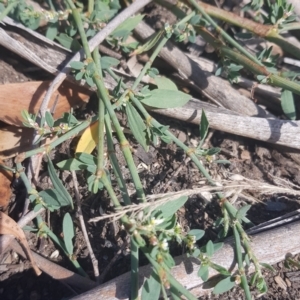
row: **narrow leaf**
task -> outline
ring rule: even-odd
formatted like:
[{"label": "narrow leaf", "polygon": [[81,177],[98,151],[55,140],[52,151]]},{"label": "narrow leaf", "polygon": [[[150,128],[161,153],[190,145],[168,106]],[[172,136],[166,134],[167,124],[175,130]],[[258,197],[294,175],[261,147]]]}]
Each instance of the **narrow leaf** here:
[{"label": "narrow leaf", "polygon": [[50,112],[46,111],[45,116],[46,121],[49,127],[53,127],[54,124],[54,120]]},{"label": "narrow leaf", "polygon": [[222,280],[214,287],[213,292],[215,294],[220,294],[230,290],[231,289],[235,286],[235,281],[230,278],[232,277],[229,276]]},{"label": "narrow leaf", "polygon": [[73,244],[72,240],[74,237],[74,231],[73,222],[71,217],[69,213],[66,213],[63,220],[63,237],[65,245],[65,247],[69,255],[72,255],[73,253]]},{"label": "narrow leaf", "polygon": [[155,89],[150,92],[150,96],[141,100],[142,103],[148,106],[158,108],[171,108],[180,107],[186,104],[191,98],[191,96],[180,91],[169,90],[165,89]]},{"label": "narrow leaf", "polygon": [[270,264],[264,263],[260,263],[260,265],[269,270],[273,272],[277,272],[276,271]]},{"label": "narrow leaf", "polygon": [[160,295],[161,287],[160,279],[154,271],[152,271],[152,273],[150,277],[146,280],[143,286],[142,291],[141,299],[146,300],[158,300]]},{"label": "narrow leaf", "polygon": [[146,43],[140,46],[134,51],[130,54],[130,56],[137,55],[148,51],[152,49],[158,42],[162,36],[164,32],[164,30],[161,30],[150,38]]},{"label": "narrow leaf", "polygon": [[204,282],[207,281],[207,280],[209,276],[208,265],[201,264],[201,265],[198,271],[198,275]]},{"label": "narrow leaf", "polygon": [[60,197],[64,200],[73,208],[73,203],[72,199],[70,195],[58,177],[55,170],[52,162],[49,156],[48,157],[48,172],[52,182],[55,190],[59,193]]},{"label": "narrow leaf", "polygon": [[[77,159],[73,158],[72,158],[60,162],[56,164],[57,166],[58,167],[63,170],[75,171],[84,170],[89,170],[89,172],[94,173],[96,170],[96,165],[92,165],[88,165]],[[92,167],[94,166],[94,168]]]},{"label": "narrow leaf", "polygon": [[208,132],[209,127],[209,123],[204,110],[202,110],[201,121],[199,126],[200,134],[200,138],[202,142],[206,137]]},{"label": "narrow leaf", "polygon": [[243,219],[246,215],[248,211],[251,207],[251,205],[246,205],[242,207],[237,211],[236,216],[237,219]]},{"label": "narrow leaf", "polygon": [[127,19],[114,30],[111,34],[111,36],[116,37],[123,37],[127,35],[137,26],[139,22],[143,19],[144,15],[137,15],[133,17]]},{"label": "narrow leaf", "polygon": [[172,216],[173,215],[184,205],[188,198],[187,196],[183,196],[173,201],[170,201],[164,204],[163,204],[156,209],[155,208],[155,212],[160,211],[163,217],[164,218],[166,219]]},{"label": "narrow leaf", "polygon": [[140,115],[132,104],[128,102],[126,105],[126,112],[128,119],[129,126],[134,136],[138,142],[145,150],[146,151],[148,151],[148,147],[146,137],[146,126],[143,120]]},{"label": "narrow leaf", "polygon": [[81,46],[77,40],[72,38],[66,34],[64,33],[60,33],[59,35],[54,38],[63,46],[68,49],[73,50],[71,51],[76,52],[80,50]]},{"label": "narrow leaf", "polygon": [[283,90],[281,94],[281,106],[285,114],[289,119],[294,120],[296,119],[296,111],[293,94],[292,92],[287,90]]},{"label": "narrow leaf", "polygon": [[97,158],[94,156],[90,154],[84,153],[76,153],[75,156],[75,158],[88,165],[97,165]]},{"label": "narrow leaf", "polygon": [[65,201],[65,199],[54,189],[47,189],[40,192],[39,191],[39,195],[43,198],[44,203],[45,202],[49,209],[53,211],[53,209],[59,209],[60,207],[69,205],[69,203]]}]

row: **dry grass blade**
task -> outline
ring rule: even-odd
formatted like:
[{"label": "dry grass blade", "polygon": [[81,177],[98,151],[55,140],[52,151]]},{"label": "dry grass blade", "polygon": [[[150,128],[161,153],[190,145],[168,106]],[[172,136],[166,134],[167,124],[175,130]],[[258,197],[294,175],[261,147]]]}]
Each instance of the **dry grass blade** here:
[{"label": "dry grass blade", "polygon": [[115,220],[119,219],[126,214],[131,214],[135,215],[147,208],[149,210],[148,214],[149,214],[160,206],[167,202],[176,200],[182,196],[189,196],[206,192],[215,193],[219,191],[223,191],[224,195],[228,197],[236,193],[240,194],[244,190],[261,192],[259,193],[264,194],[270,194],[281,193],[293,195],[300,196],[300,190],[292,189],[288,183],[282,180],[279,182],[281,186],[277,186],[259,181],[253,180],[248,179],[240,175],[237,176],[233,175],[232,180],[224,181],[218,186],[213,187],[209,186],[205,186],[197,188],[184,190],[176,192],[172,192],[168,193],[151,195],[147,196],[147,202],[145,203],[129,205],[124,207],[122,211],[111,214],[101,216],[90,219],[89,222],[97,222],[106,219],[110,219]]},{"label": "dry grass blade", "polygon": [[31,262],[36,275],[40,275],[41,271],[34,260],[27,242],[25,235],[23,231],[15,221],[8,216],[2,212],[0,212],[0,234],[6,234],[15,236],[15,237],[20,243],[24,249],[24,251]]}]

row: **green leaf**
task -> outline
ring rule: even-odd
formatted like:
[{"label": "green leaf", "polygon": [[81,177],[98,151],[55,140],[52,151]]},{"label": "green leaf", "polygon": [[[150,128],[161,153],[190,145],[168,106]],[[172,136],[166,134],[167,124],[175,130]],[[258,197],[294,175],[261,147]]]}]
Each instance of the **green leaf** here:
[{"label": "green leaf", "polygon": [[217,147],[215,147],[208,149],[208,150],[206,154],[210,156],[217,154],[221,151],[221,149]]},{"label": "green leaf", "polygon": [[205,232],[204,230],[197,229],[193,229],[189,231],[188,234],[188,235],[192,235],[195,236],[196,240],[196,241],[201,239],[204,236]]},{"label": "green leaf", "polygon": [[63,170],[75,171],[82,170],[89,170],[89,172],[93,173],[95,172],[97,167],[96,166],[95,164],[91,165],[86,164],[79,160],[74,158],[70,159],[68,159],[60,162],[56,164],[57,166],[58,167]]},{"label": "green leaf", "polygon": [[256,272],[251,276],[250,280],[250,284],[251,286],[255,285],[258,275],[258,273]]},{"label": "green leaf", "polygon": [[281,97],[281,106],[286,116],[291,120],[295,120],[296,118],[296,111],[293,94],[291,91],[286,90],[282,90]]},{"label": "green leaf", "polygon": [[223,242],[218,242],[220,243],[215,243],[213,244],[214,248],[213,252],[215,253],[216,252],[222,248],[224,244]]},{"label": "green leaf", "polygon": [[164,218],[164,221],[160,224],[156,226],[157,229],[164,230],[170,230],[175,227],[177,220],[177,218],[175,214],[173,214],[173,215],[167,218]]},{"label": "green leaf", "polygon": [[77,40],[72,38],[66,34],[64,33],[60,33],[55,39],[63,46],[68,49],[73,50],[71,51],[76,52],[80,50],[81,48],[81,46]]},{"label": "green leaf", "polygon": [[214,269],[221,274],[226,276],[230,276],[231,274],[227,269],[217,264],[211,263],[210,262],[210,267]]},{"label": "green leaf", "polygon": [[141,100],[142,103],[148,106],[156,108],[171,108],[180,107],[186,104],[191,98],[191,96],[180,91],[169,90],[165,89],[155,89],[150,92],[150,96]]},{"label": "green leaf", "polygon": [[210,239],[206,245],[206,252],[207,256],[211,257],[213,255],[214,251],[214,246],[211,240]]},{"label": "green leaf", "polygon": [[89,76],[85,77],[86,82],[90,87],[94,87],[95,85],[95,84],[92,77],[87,77]]},{"label": "green leaf", "polygon": [[264,263],[260,263],[260,265],[269,270],[273,272],[277,272],[276,271],[270,264]]},{"label": "green leaf", "polygon": [[176,84],[175,86],[174,82],[167,78],[162,76],[158,76],[160,77],[155,77],[155,82],[159,90],[160,89],[173,90],[177,91],[178,90]]},{"label": "green leaf", "polygon": [[54,125],[54,120],[50,112],[46,111],[45,116],[46,121],[49,127],[53,127]]},{"label": "green leaf", "polygon": [[152,49],[158,42],[162,36],[164,32],[164,30],[162,30],[152,36],[146,43],[141,46],[138,47],[130,56],[141,54],[141,53],[146,52]]},{"label": "green leaf", "polygon": [[72,61],[70,64],[71,68],[72,68],[76,70],[80,70],[84,68],[85,68],[85,64],[83,62],[79,61]]},{"label": "green leaf", "polygon": [[169,252],[168,252],[164,254],[164,262],[169,269],[173,268],[175,266],[175,262],[172,256],[171,256]]},{"label": "green leaf", "polygon": [[57,175],[50,157],[48,155],[48,172],[50,177],[53,184],[54,189],[56,190],[59,195],[60,195],[61,199],[60,201],[66,203],[63,205],[70,205],[73,209],[73,203],[72,199],[70,195],[60,180]]},{"label": "green leaf", "polygon": [[153,271],[149,278],[145,281],[143,286],[142,291],[141,299],[146,300],[158,300],[160,295],[161,287],[160,279],[159,278],[157,274]]},{"label": "green leaf", "polygon": [[169,201],[156,208],[154,212],[158,212],[159,211],[161,213],[162,217],[166,219],[174,215],[185,203],[188,199],[188,197],[187,196],[183,196],[175,200]]},{"label": "green leaf", "polygon": [[199,125],[200,135],[201,142],[202,140],[203,142],[206,137],[208,132],[209,127],[209,123],[204,110],[202,110],[201,121]]},{"label": "green leaf", "polygon": [[39,194],[43,199],[47,206],[49,206],[54,209],[59,209],[60,207],[68,205],[69,204],[64,201],[61,200],[63,200],[57,190],[53,189],[47,189],[40,192],[39,193]]},{"label": "green leaf", "polygon": [[144,15],[136,15],[136,16],[128,18],[114,30],[111,34],[111,36],[115,38],[118,37],[123,37],[128,35],[139,23],[142,19],[143,19]]},{"label": "green leaf", "polygon": [[100,60],[100,62],[102,70],[109,69],[109,68],[117,66],[120,62],[119,60],[112,57],[106,56],[102,56]]},{"label": "green leaf", "polygon": [[236,218],[240,220],[244,218],[246,215],[248,211],[251,207],[251,205],[246,205],[242,207],[237,211],[236,216]]},{"label": "green leaf", "polygon": [[198,275],[204,282],[208,280],[209,275],[209,271],[208,270],[209,266],[205,264],[201,264],[201,265],[198,271]]},{"label": "green leaf", "polygon": [[150,68],[147,72],[146,74],[150,76],[151,78],[155,78],[158,74],[159,76],[159,70],[155,68]]},{"label": "green leaf", "polygon": [[53,23],[53,22],[49,23],[48,24],[46,33],[46,37],[51,40],[54,40],[58,32],[58,22]]},{"label": "green leaf", "polygon": [[83,72],[78,72],[75,77],[76,80],[78,81],[82,79],[84,74]]},{"label": "green leaf", "polygon": [[66,213],[63,220],[63,237],[65,245],[65,247],[69,255],[72,255],[73,253],[73,244],[72,240],[74,237],[74,231],[73,222],[71,217],[69,213]]},{"label": "green leaf", "polygon": [[75,158],[88,165],[95,165],[96,167],[97,163],[97,158],[94,156],[90,154],[83,152],[81,153],[79,152],[75,154]]},{"label": "green leaf", "polygon": [[231,289],[235,286],[235,281],[230,278],[232,277],[229,276],[219,282],[218,283],[214,288],[213,291],[214,294],[220,294],[230,290]]},{"label": "green leaf", "polygon": [[148,151],[148,146],[146,136],[147,132],[146,131],[146,126],[142,118],[133,105],[129,102],[127,102],[125,108],[129,126],[135,138],[138,142],[145,150],[146,151]]}]

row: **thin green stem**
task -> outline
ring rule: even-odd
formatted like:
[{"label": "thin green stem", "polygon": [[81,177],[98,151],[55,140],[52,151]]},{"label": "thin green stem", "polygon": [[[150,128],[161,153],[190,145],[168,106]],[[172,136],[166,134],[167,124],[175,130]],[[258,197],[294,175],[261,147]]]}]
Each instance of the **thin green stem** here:
[{"label": "thin green stem", "polygon": [[252,61],[258,64],[258,65],[262,65],[262,63],[254,56],[247,51],[244,47],[239,44],[232,38],[219,26],[217,24],[196,1],[197,0],[188,0],[204,17],[215,29],[220,35],[228,41],[231,45],[237,49],[242,53],[248,58]]},{"label": "thin green stem", "polygon": [[142,202],[146,202],[146,197],[136,168],[128,142],[124,134],[117,117],[112,106],[104,85],[103,81],[100,80],[96,77],[94,77],[96,85],[99,91],[106,91],[101,93],[102,97],[107,110],[115,129],[119,139],[122,151],[126,161],[132,177],[132,179],[136,189],[138,199]]},{"label": "thin green stem", "polygon": [[[98,163],[97,168],[99,173],[104,167],[104,123],[105,107],[103,102],[99,94],[98,95],[98,106],[99,110],[98,131],[98,155],[97,153]],[[100,74],[102,74],[102,69],[100,63],[100,57],[98,49],[97,48],[93,51],[93,55],[96,66],[99,71]],[[103,78],[100,79],[103,80]]]},{"label": "thin green stem", "polygon": [[197,298],[192,294],[185,288],[184,288],[182,284],[181,284],[172,276],[170,272],[167,268],[163,268],[161,264],[160,264],[154,259],[153,259],[149,253],[150,252],[148,248],[144,246],[145,247],[141,247],[141,249],[149,261],[155,269],[158,275],[159,274],[165,273],[167,275],[167,279],[170,285],[176,289],[178,293],[182,294],[186,299],[193,300],[197,300]]},{"label": "thin green stem", "polygon": [[267,77],[269,84],[283,88],[300,95],[300,84],[283,77],[276,74],[271,73],[265,66],[258,64],[242,54],[220,43],[220,41],[213,36],[205,27],[196,27],[196,28],[207,42],[211,44],[219,53],[221,56],[225,56],[238,64],[242,65],[256,75],[263,75]]},{"label": "thin green stem", "polygon": [[132,90],[135,90],[138,85],[142,79],[143,77],[150,68],[154,60],[158,55],[161,50],[165,45],[167,43],[168,39],[167,37],[163,37],[160,41],[156,48],[153,52],[148,61],[149,62],[147,62],[132,86]]},{"label": "thin green stem", "polygon": [[[116,210],[122,210],[122,206],[121,206],[119,201],[112,187],[110,182],[107,177],[105,171],[101,178],[101,181],[106,189],[114,205]],[[127,215],[125,215],[121,217],[121,220],[127,230],[131,233],[135,230],[135,225],[131,223]]]},{"label": "thin green stem", "polygon": [[122,195],[123,200],[126,205],[130,205],[132,203],[131,202],[123,176],[115,153],[114,144],[113,146],[112,130],[109,115],[107,114],[106,113],[105,118],[106,135],[107,143],[107,149],[112,167],[119,187]]},{"label": "thin green stem", "polygon": [[111,185],[110,181],[109,181],[105,171],[103,170],[102,176],[101,177],[101,181],[107,190],[110,196],[115,208],[117,211],[122,209],[122,207]]},{"label": "thin green stem", "polygon": [[49,144],[45,146],[41,147],[28,151],[24,153],[24,159],[32,156],[33,155],[40,153],[47,153],[65,141],[76,135],[85,129],[93,122],[97,119],[95,118],[92,119],[84,121],[75,127],[70,130],[60,137],[55,140]]},{"label": "thin green stem", "polygon": [[81,38],[84,50],[87,58],[91,58],[91,54],[84,28],[82,23],[81,16],[78,10],[72,2],[71,0],[66,0],[70,3],[72,3],[72,5],[70,5],[72,9],[72,13],[75,21],[77,25],[78,30]]},{"label": "thin green stem", "polygon": [[15,6],[18,4],[18,1],[14,1],[16,2],[10,2],[0,15],[0,22],[9,14],[14,7]]},{"label": "thin green stem", "polygon": [[235,242],[235,250],[236,258],[238,263],[238,267],[241,279],[241,284],[244,290],[245,294],[247,300],[251,300],[252,299],[250,291],[249,284],[248,284],[245,272],[245,269],[243,265],[242,252],[241,253],[242,244],[241,246],[240,235],[234,223],[233,225],[233,230]]},{"label": "thin green stem", "polygon": [[72,264],[79,274],[85,277],[89,278],[89,276],[87,274],[82,268],[76,259],[73,259],[71,253],[70,255],[66,249],[64,242],[59,239],[50,229],[42,219],[39,215],[35,218],[37,219],[37,223],[39,230],[40,231],[44,233],[52,239],[52,241],[58,245],[64,253],[69,259]]},{"label": "thin green stem", "polygon": [[132,236],[130,240],[131,242],[131,298],[129,299],[136,300],[138,299],[139,283],[139,248]]},{"label": "thin green stem", "polygon": [[90,16],[94,9],[94,0],[88,0],[88,16]]},{"label": "thin green stem", "polygon": [[24,171],[24,169],[21,163],[20,162],[16,162],[16,170],[19,175],[21,178],[26,188],[28,194],[38,194],[38,192],[32,187],[30,182],[27,177]]},{"label": "thin green stem", "polygon": [[[104,102],[107,111],[115,128],[117,134],[120,142],[121,148],[129,169],[132,177],[133,182],[135,186],[138,199],[142,202],[146,202],[146,198],[133,158],[130,149],[129,144],[123,132],[113,108],[110,101],[107,90],[105,87],[101,74],[102,70],[98,70],[95,66],[95,68],[93,76],[93,80],[97,87],[100,96]],[[92,61],[92,59],[87,40],[86,35],[83,29],[83,23],[77,10],[73,10],[75,20],[78,28],[82,28],[79,31],[87,59]],[[100,61],[95,64],[100,66]],[[71,0],[66,1],[71,2]]]}]

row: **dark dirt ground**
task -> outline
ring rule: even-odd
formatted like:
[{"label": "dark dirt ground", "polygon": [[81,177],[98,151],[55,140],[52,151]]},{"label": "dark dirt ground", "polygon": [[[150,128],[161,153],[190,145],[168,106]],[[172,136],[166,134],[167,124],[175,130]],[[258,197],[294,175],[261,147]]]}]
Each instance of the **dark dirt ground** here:
[{"label": "dark dirt ground", "polygon": [[[248,178],[275,184],[271,175],[290,181],[300,186],[299,165],[269,145],[260,143],[256,141],[219,132],[213,132],[209,144],[223,149],[216,159],[227,159],[232,163],[225,166],[204,162],[214,176],[225,179],[232,174],[240,174]],[[173,145],[162,144],[158,148],[151,147],[149,153],[145,153],[132,139],[133,145],[135,162],[139,167],[141,178],[147,194],[152,194],[170,191],[177,191],[197,187],[204,179],[191,162],[185,163],[185,154]],[[27,262],[11,251],[0,255],[0,299],[17,300],[54,300],[74,296],[73,292],[67,287],[44,274],[37,278]],[[100,275],[119,251],[117,258],[106,274],[104,282],[130,270],[128,238],[120,228],[118,223],[110,223],[105,221],[88,225],[89,236],[96,256],[99,261]],[[248,203],[253,204],[248,216],[256,225],[300,208],[299,199],[290,196],[277,194],[270,196],[266,196],[254,193],[241,195],[237,200],[237,205]],[[213,224],[220,213],[219,205],[214,202],[208,203],[200,196],[196,195],[190,198],[185,206],[179,212],[179,220],[185,229],[201,228],[206,230],[206,234],[201,243],[205,243],[209,238],[213,240],[218,236]],[[258,299],[300,299],[300,276],[293,270],[286,269],[282,262],[274,266],[276,273],[269,273],[265,275],[270,291]],[[4,49],[0,47],[0,80],[2,84],[22,81],[48,79],[48,75],[40,71],[31,72],[33,66]],[[112,207],[105,192],[92,196],[88,192],[84,182],[83,173],[78,175],[84,216],[86,220],[99,215],[99,211],[112,212]],[[189,145],[193,145],[199,135],[197,126],[158,117],[158,121],[170,125],[172,132],[181,140]],[[75,252],[84,270],[93,278],[93,272],[87,248],[74,215],[76,227]],[[30,248],[48,258],[57,249],[50,239],[37,239],[33,233],[26,233]],[[11,200],[9,213],[17,217],[23,206],[25,190],[21,183],[14,184],[14,194]],[[55,163],[67,158],[69,150],[75,142],[69,141],[54,151],[52,156]],[[241,288],[235,288],[224,295],[207,297],[207,299],[243,299],[243,294]],[[52,229],[59,234],[61,227],[61,219],[59,213],[52,213],[51,218]],[[72,268],[64,256],[58,254],[53,261],[67,268]],[[66,173],[61,174],[70,191],[71,195],[74,193],[70,175]],[[41,169],[40,185],[44,187],[50,184],[43,168]],[[94,108],[93,99],[84,112],[79,110],[78,115],[90,114]],[[182,248],[175,245],[172,251],[174,255],[182,254]],[[130,189],[131,184],[128,176],[128,172],[125,167],[124,174]],[[122,163],[123,159],[116,143],[116,150]],[[181,170],[177,176],[172,176],[180,166]],[[155,16],[163,22],[160,15]],[[284,283],[279,284],[281,278]]]}]

